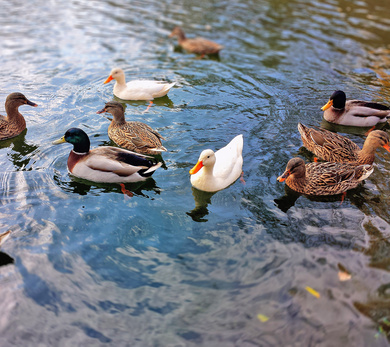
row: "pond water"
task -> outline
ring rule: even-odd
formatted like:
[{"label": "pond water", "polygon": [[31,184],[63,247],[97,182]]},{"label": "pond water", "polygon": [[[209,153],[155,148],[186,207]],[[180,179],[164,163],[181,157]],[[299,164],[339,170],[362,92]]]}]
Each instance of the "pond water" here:
[{"label": "pond water", "polygon": [[[288,160],[297,155],[305,157],[297,127],[298,121],[311,126],[323,124],[321,108],[335,89],[343,89],[348,97],[390,104],[390,8],[386,0],[340,0],[308,1],[304,0],[138,1],[42,1],[2,0],[0,23],[0,114],[4,114],[5,97],[18,90],[39,107],[20,106],[28,129],[16,138],[0,142],[1,180],[0,232],[13,231],[0,250],[14,262],[0,267],[0,346],[380,346],[387,345],[390,320],[390,271],[389,153],[378,149],[374,173],[340,204],[340,199],[312,199],[294,196],[276,179],[284,170]],[[125,198],[118,185],[95,185],[70,177],[65,164],[72,145],[52,146],[70,127],[80,127],[89,134],[92,147],[111,144],[107,134],[109,117],[96,114],[112,96],[113,83],[102,84],[115,65],[124,68],[127,80],[138,78],[162,79],[177,82],[167,97],[158,99],[146,114],[147,101],[126,102],[126,120],[144,121],[165,136],[164,166],[146,182],[125,186],[134,192],[133,198]],[[200,194],[191,187],[188,172],[204,148],[219,149],[239,133],[244,135],[244,184],[239,181],[217,194]],[[225,46],[219,57],[199,59],[178,49],[176,41],[167,37],[175,25],[181,25],[188,36],[204,36]],[[361,129],[335,128],[362,146],[365,138]],[[348,281],[339,281],[340,269],[352,274]]]}]

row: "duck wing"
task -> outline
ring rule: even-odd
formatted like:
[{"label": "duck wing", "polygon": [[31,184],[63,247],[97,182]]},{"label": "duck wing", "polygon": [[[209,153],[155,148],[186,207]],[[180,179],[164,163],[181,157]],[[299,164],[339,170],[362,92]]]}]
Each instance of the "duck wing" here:
[{"label": "duck wing", "polygon": [[346,102],[345,111],[352,116],[357,117],[367,117],[374,116],[382,119],[390,117],[390,107],[380,104],[371,102],[367,102],[358,100],[350,100]]},{"label": "duck wing", "polygon": [[89,155],[83,160],[83,163],[93,170],[96,170],[106,172],[112,172],[120,176],[129,176],[141,170],[146,170],[154,165],[152,158],[119,148],[106,146],[104,147],[99,147],[90,151]]},{"label": "duck wing", "polygon": [[354,142],[343,136],[325,129],[319,127],[309,128],[300,123],[298,125],[298,129],[301,135],[303,145],[317,156],[324,160],[332,162],[349,162],[358,160],[357,156],[361,149]]}]

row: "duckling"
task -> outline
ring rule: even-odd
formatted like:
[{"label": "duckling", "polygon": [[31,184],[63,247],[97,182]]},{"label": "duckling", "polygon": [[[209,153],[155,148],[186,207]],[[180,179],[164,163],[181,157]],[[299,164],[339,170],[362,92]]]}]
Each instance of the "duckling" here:
[{"label": "duckling", "polygon": [[342,125],[364,127],[371,127],[377,125],[377,123],[385,123],[390,116],[390,107],[376,103],[357,100],[352,100],[346,101],[346,96],[344,92],[340,90],[336,90],[331,96],[327,104],[321,108],[324,112],[324,117],[326,121]]},{"label": "duckling", "polygon": [[178,43],[182,48],[188,52],[197,54],[202,56],[209,55],[218,54],[220,50],[224,48],[223,46],[219,44],[201,37],[191,38],[186,38],[186,37],[182,29],[178,26],[173,29],[169,37],[178,37]]},{"label": "duckling", "polygon": [[344,193],[348,190],[356,187],[362,181],[368,177],[374,170],[372,165],[359,165],[347,163],[343,163],[317,162],[306,164],[303,159],[297,157],[290,159],[283,174],[276,179],[280,182],[285,181],[290,188],[300,193],[307,195],[334,195]]},{"label": "duckling", "polygon": [[73,148],[68,156],[67,166],[70,173],[77,177],[91,181],[101,183],[120,183],[144,181],[154,173],[162,164],[154,162],[152,157],[139,154],[120,148],[108,146],[103,146],[90,150],[90,141],[88,136],[82,129],[76,128],[69,128],[61,139],[54,141],[53,144],[60,144],[66,142],[73,144]]},{"label": "duckling", "polygon": [[156,98],[165,96],[176,83],[169,83],[164,81],[146,80],[134,80],[127,83],[126,84],[124,71],[120,68],[115,68],[111,70],[109,77],[105,80],[104,84],[108,83],[114,79],[116,82],[114,86],[113,92],[115,96],[123,100],[145,100],[150,101]]},{"label": "duckling", "polygon": [[123,105],[116,101],[111,101],[106,103],[104,108],[96,113],[100,114],[106,112],[113,114],[113,119],[108,129],[108,134],[111,140],[115,142],[119,146],[138,153],[155,155],[167,150],[160,141],[165,139],[156,131],[146,124],[138,121],[126,121]]},{"label": "duckling", "polygon": [[378,147],[383,147],[390,153],[389,138],[387,133],[381,130],[374,130],[369,133],[365,141],[362,149],[352,141],[343,136],[322,128],[317,127],[313,128],[306,127],[306,126],[298,122],[298,129],[301,135],[302,140],[305,147],[319,158],[329,162],[346,162],[358,164],[367,164],[372,165],[375,158],[375,152]]},{"label": "duckling", "polygon": [[15,92],[8,95],[5,104],[5,108],[7,116],[0,115],[0,140],[3,140],[15,137],[21,133],[26,127],[26,123],[24,117],[20,114],[18,110],[19,106],[26,104],[35,107],[39,106],[38,105],[28,100],[23,94],[18,92]]}]

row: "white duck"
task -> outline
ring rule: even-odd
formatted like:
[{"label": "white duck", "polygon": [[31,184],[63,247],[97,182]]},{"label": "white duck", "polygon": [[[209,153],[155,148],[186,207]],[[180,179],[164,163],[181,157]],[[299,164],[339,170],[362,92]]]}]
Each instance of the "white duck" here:
[{"label": "white duck", "polygon": [[165,96],[169,91],[176,83],[169,83],[164,81],[146,80],[134,80],[127,83],[126,84],[124,71],[120,68],[113,68],[109,76],[105,81],[104,84],[108,83],[114,79],[116,80],[113,91],[114,95],[119,98],[123,100],[152,100],[159,97]]},{"label": "white duck", "polygon": [[200,190],[210,192],[215,192],[224,189],[233,183],[241,176],[242,172],[243,158],[242,159],[243,141],[243,135],[238,135],[228,144],[214,153],[211,149],[206,149],[201,153],[197,163],[190,171],[191,177],[190,179],[192,186]]}]

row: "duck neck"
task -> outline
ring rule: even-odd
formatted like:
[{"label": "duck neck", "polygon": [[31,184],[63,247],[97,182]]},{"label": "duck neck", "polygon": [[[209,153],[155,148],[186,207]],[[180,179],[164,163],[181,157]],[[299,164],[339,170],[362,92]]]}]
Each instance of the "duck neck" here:
[{"label": "duck neck", "polygon": [[308,182],[307,183],[305,172],[303,175],[296,177],[295,175],[291,175],[286,179],[286,183],[289,187],[298,192],[303,193],[305,192],[305,188]]},{"label": "duck neck", "polygon": [[124,76],[124,74],[119,76],[115,79],[116,81],[116,85],[121,86],[126,86],[125,74]]},{"label": "duck neck", "polygon": [[178,38],[178,42],[181,43],[186,40],[186,38],[185,33],[181,30],[179,30],[177,34]]},{"label": "duck neck", "polygon": [[8,120],[11,121],[25,124],[25,121],[23,116],[19,113],[18,109],[20,105],[14,102],[10,101],[5,103],[5,108],[7,115]]},{"label": "duck neck", "polygon": [[79,155],[84,155],[89,153],[90,147],[90,141],[88,137],[82,139],[84,140],[73,144],[73,152],[74,152]]},{"label": "duck neck", "polygon": [[124,112],[120,110],[116,110],[112,113],[113,117],[113,121],[111,121],[117,125],[122,125],[126,123],[125,118]]},{"label": "duck neck", "polygon": [[375,156],[375,152],[377,147],[373,145],[366,141],[363,146],[362,150],[359,152],[358,156],[358,160],[357,160],[359,164],[370,164],[370,165],[374,162]]}]

